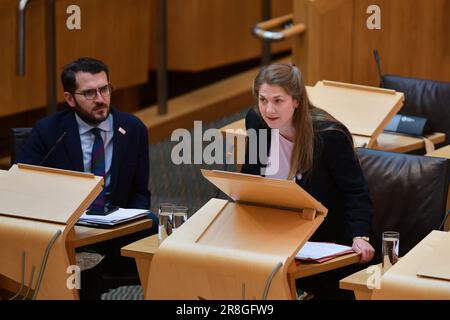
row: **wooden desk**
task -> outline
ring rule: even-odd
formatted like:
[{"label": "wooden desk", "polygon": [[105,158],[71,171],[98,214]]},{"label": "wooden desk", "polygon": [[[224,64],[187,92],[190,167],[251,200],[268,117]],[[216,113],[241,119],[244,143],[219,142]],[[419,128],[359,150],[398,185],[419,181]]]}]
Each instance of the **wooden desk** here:
[{"label": "wooden desk", "polygon": [[[424,139],[399,134],[383,132],[378,137],[376,146],[373,148],[379,150],[404,153],[419,150],[425,147]],[[219,129],[224,137],[233,138],[235,160],[239,152],[243,152],[242,155],[245,155],[245,150],[238,149],[236,142],[237,139],[246,139],[245,119],[240,119],[225,126]],[[436,132],[426,136],[434,145],[444,142],[446,137],[445,133],[440,133]],[[356,135],[353,136],[355,147],[362,147],[366,145],[370,138]]]},{"label": "wooden desk", "polygon": [[[450,236],[449,232],[433,231],[412,249],[393,266],[381,276],[379,288],[373,289],[369,289],[367,285],[367,281],[374,272],[369,272],[365,269],[360,271],[340,280],[340,288],[345,289],[354,290],[356,299],[373,299],[392,300],[407,299],[411,300],[446,299],[450,299],[450,281],[433,278],[418,276],[417,274],[427,262],[433,261],[430,259],[442,259],[436,263],[432,262],[434,266],[446,268],[449,265],[448,254],[440,254],[447,251],[448,245],[450,242]],[[380,263],[377,267],[382,268]]]},{"label": "wooden desk", "polygon": [[[380,134],[377,140],[377,146],[373,148],[379,150],[395,152],[404,153],[419,150],[425,148],[425,143],[423,139],[394,133],[388,133],[384,132]],[[436,132],[425,136],[428,139],[435,145],[441,143],[445,141],[446,137],[445,133]],[[357,146],[357,140],[354,135],[355,146]]]},{"label": "wooden desk", "polygon": [[[136,232],[152,227],[152,221],[148,219],[142,219],[124,224],[113,228],[107,229],[95,228],[83,226],[74,226],[73,230],[69,234],[66,240],[66,248],[71,266],[76,264],[75,252],[75,248],[115,238]],[[11,292],[17,292],[21,284],[0,274],[0,287]],[[29,289],[25,286],[24,293]],[[34,290],[31,290],[30,296],[33,294]],[[77,293],[76,297],[78,297]]]},{"label": "wooden desk", "polygon": [[70,261],[73,265],[75,262],[75,248],[84,246],[112,239],[150,228],[152,225],[152,220],[148,219],[141,219],[136,221],[132,221],[128,223],[122,224],[116,227],[106,229],[75,225],[73,229],[67,237],[66,246],[69,256]]},{"label": "wooden desk", "polygon": [[[358,300],[371,300],[374,290],[369,288],[367,284],[369,277],[374,274],[370,272],[369,273],[367,268],[355,273],[339,281],[339,287],[342,289],[350,290],[354,291],[355,299]],[[382,267],[381,263],[377,265],[380,271]]]},{"label": "wooden desk", "polygon": [[141,239],[126,246],[121,249],[121,255],[123,256],[130,257],[135,259],[139,275],[140,280],[143,290],[144,294],[144,298],[146,298],[147,286],[148,278],[150,271],[150,267],[153,256],[159,246],[158,234],[156,234],[149,237]]},{"label": "wooden desk", "polygon": [[[122,256],[134,258],[136,262],[145,298],[147,282],[153,256],[159,246],[157,235],[155,235],[139,240],[126,246],[121,249]],[[355,253],[344,255],[320,264],[312,263],[308,263],[292,264],[289,268],[288,275],[291,288],[291,293],[294,298],[296,297],[296,289],[295,280],[301,278],[335,269],[359,262],[361,257]]]}]

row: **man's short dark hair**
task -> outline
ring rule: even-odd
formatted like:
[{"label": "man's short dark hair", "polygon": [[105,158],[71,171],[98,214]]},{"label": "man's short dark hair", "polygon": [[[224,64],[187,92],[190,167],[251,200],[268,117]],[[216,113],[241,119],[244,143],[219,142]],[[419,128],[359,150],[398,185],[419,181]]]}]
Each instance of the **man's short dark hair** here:
[{"label": "man's short dark hair", "polygon": [[65,92],[73,92],[77,89],[76,78],[76,73],[81,72],[86,72],[92,74],[96,74],[104,71],[106,74],[109,82],[109,70],[107,65],[101,61],[93,58],[85,57],[84,58],[80,58],[70,63],[65,65],[61,74],[61,79],[63,87]]}]

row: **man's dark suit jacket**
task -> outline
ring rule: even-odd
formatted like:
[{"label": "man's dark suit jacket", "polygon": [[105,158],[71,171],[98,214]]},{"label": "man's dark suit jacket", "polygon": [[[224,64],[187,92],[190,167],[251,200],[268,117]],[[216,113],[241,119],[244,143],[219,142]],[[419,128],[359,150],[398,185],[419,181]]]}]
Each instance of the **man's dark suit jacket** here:
[{"label": "man's dark suit jacket", "polygon": [[[149,169],[149,153],[147,129],[141,121],[133,115],[120,112],[112,107],[113,123],[113,151],[111,167],[110,194],[110,200],[111,205],[127,208],[133,208],[150,209],[150,193],[148,189]],[[59,137],[65,132],[67,132],[63,139],[55,148],[42,165],[44,166],[83,172],[84,168],[80,137],[74,111],[73,109],[68,109],[47,117],[37,122],[33,128],[27,141],[17,157],[16,162],[38,165],[55,144]]]},{"label": "man's dark suit jacket", "polygon": [[[351,245],[354,236],[370,236],[373,211],[372,203],[369,196],[368,187],[352,145],[350,132],[343,126],[339,127],[345,132],[337,130],[320,131],[327,123],[318,123],[314,125],[315,132],[314,161],[313,168],[304,173],[301,180],[296,179],[296,183],[304,189],[325,206],[328,210],[327,216],[322,224],[309,240],[316,241],[334,242]],[[269,128],[255,110],[251,109],[246,115],[246,126],[247,130],[252,128],[256,130]],[[248,151],[247,145],[246,156],[246,162],[241,169],[242,173],[261,175],[261,169],[263,165],[260,160],[255,164],[249,164]],[[268,150],[270,150],[270,128],[268,134]],[[258,133],[258,148],[260,137]]]}]

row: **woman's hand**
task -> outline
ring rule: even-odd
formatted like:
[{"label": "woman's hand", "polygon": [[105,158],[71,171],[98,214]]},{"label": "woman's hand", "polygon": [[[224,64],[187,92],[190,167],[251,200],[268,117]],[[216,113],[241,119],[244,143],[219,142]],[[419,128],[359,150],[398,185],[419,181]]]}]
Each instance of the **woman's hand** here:
[{"label": "woman's hand", "polygon": [[361,254],[361,258],[360,262],[361,264],[366,263],[372,260],[375,251],[373,247],[372,247],[370,243],[360,238],[354,238],[353,241],[352,248],[356,253]]}]

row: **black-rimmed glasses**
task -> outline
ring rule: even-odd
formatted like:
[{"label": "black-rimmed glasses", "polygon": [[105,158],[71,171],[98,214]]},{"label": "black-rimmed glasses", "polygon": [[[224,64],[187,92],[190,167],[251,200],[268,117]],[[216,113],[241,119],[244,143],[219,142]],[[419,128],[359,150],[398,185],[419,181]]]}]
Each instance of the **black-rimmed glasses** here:
[{"label": "black-rimmed glasses", "polygon": [[83,95],[86,99],[91,100],[93,100],[97,98],[98,93],[103,97],[105,98],[110,96],[112,91],[112,86],[109,84],[106,85],[99,88],[88,89],[78,92],[73,91],[73,94]]}]

